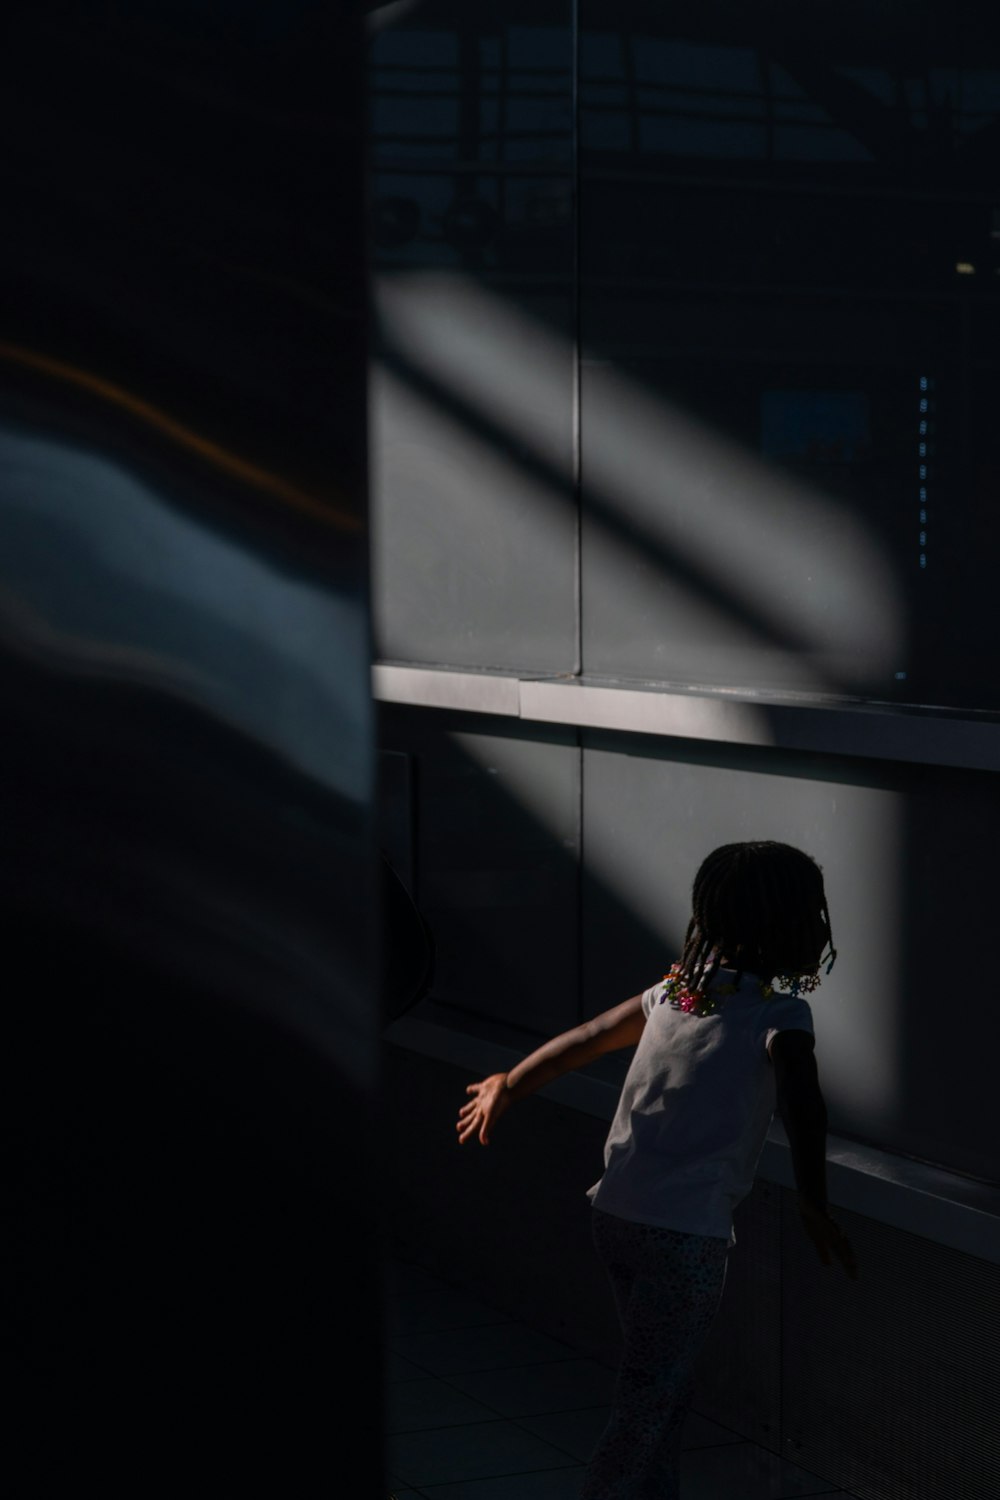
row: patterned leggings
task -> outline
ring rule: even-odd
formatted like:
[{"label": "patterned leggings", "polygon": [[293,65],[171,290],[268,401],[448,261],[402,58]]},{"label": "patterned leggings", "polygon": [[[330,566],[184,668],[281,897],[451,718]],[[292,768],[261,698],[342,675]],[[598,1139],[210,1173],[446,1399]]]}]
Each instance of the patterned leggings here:
[{"label": "patterned leggings", "polygon": [[693,1368],[719,1306],[726,1278],[728,1241],[722,1238],[700,1236],[627,1221],[593,1209],[594,1244],[609,1274],[623,1329],[624,1347],[611,1419],[589,1463],[580,1500],[679,1500],[680,1436],[693,1395]]}]

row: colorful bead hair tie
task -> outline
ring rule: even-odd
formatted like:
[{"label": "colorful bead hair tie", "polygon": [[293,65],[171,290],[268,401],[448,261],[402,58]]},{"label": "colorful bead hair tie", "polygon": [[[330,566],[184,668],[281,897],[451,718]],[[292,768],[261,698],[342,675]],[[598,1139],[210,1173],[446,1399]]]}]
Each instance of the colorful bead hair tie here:
[{"label": "colorful bead hair tie", "polygon": [[[818,969],[804,971],[794,974],[777,976],[777,982],[783,990],[787,990],[794,997],[814,992],[821,982],[821,977]],[[836,950],[831,947],[828,954],[824,954],[820,960],[820,964],[826,963],[826,975],[832,971],[836,957]]]},{"label": "colorful bead hair tie", "polygon": [[715,1014],[718,1009],[718,999],[727,997],[735,992],[735,985],[716,986],[716,992],[714,996],[691,990],[680,974],[680,965],[676,963],[663,978],[664,988],[659,1003],[670,1002],[672,1008],[701,1017]]},{"label": "colorful bead hair tie", "polygon": [[779,989],[788,992],[793,998],[815,991],[821,981],[818,972],[805,971],[798,974],[777,976],[777,984]]},{"label": "colorful bead hair tie", "polygon": [[[735,985],[715,985],[713,995],[692,990],[681,975],[679,962],[673,966],[663,978],[663,991],[659,1003],[669,1002],[674,1009],[699,1016],[711,1015],[718,1011],[718,998],[726,998],[735,993]],[[773,983],[761,981],[761,991],[766,1000],[772,998],[776,986],[794,998],[815,992],[822,980],[818,968],[813,970],[804,970],[797,973],[777,975]],[[826,974],[831,973],[836,957],[836,950],[832,948],[821,958],[820,965],[826,963]]]}]

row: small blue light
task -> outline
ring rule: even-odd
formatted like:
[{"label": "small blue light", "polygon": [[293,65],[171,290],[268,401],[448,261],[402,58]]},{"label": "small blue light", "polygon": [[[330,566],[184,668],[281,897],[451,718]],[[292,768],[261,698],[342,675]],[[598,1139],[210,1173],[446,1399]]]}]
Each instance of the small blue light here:
[{"label": "small blue light", "polygon": [[928,377],[921,375],[919,384],[921,390],[928,390]]},{"label": "small blue light", "polygon": [[925,569],[927,565],[926,558],[925,554],[921,553],[919,561],[921,569]]},{"label": "small blue light", "polygon": [[894,674],[896,680],[905,680],[907,677],[907,673],[904,671],[898,671]]}]

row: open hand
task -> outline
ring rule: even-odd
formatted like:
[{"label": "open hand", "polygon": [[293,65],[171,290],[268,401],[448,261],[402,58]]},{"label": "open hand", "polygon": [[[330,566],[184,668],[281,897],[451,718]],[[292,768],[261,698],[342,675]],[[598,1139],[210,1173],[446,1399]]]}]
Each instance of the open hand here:
[{"label": "open hand", "polygon": [[799,1198],[798,1205],[804,1228],[813,1242],[824,1265],[831,1265],[834,1254],[854,1281],[860,1279],[857,1262],[850,1244],[839,1227],[827,1214],[804,1198]]},{"label": "open hand", "polygon": [[466,1091],[472,1098],[461,1108],[456,1128],[460,1145],[477,1134],[481,1145],[488,1145],[490,1129],[511,1104],[514,1096],[507,1089],[507,1073],[497,1073],[479,1082],[469,1085]]}]

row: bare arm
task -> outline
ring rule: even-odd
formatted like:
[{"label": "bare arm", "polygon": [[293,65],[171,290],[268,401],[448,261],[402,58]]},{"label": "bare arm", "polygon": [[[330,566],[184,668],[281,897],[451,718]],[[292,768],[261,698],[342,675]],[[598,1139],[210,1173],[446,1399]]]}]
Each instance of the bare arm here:
[{"label": "bare arm", "polygon": [[831,1265],[835,1256],[852,1279],[859,1280],[859,1271],[852,1247],[827,1211],[826,1156],[827,1113],[819,1081],[812,1034],[791,1030],[777,1034],[771,1045],[771,1054],[776,1070],[777,1097],[790,1146],[800,1214],[805,1228],[824,1264]]},{"label": "bare arm", "polygon": [[826,1148],[827,1114],[820,1086],[812,1039],[807,1033],[791,1031],[779,1034],[772,1045],[772,1057],[775,1067],[778,1104],[789,1141],[798,1195],[825,1213],[827,1206],[826,1173]]},{"label": "bare arm", "polygon": [[536,1091],[555,1079],[607,1053],[637,1045],[645,1026],[641,994],[552,1039],[525,1058],[507,1073],[498,1073],[469,1086],[466,1092],[471,1096],[460,1112],[457,1127],[460,1145],[476,1135],[482,1145],[488,1145],[490,1128],[514,1101]]}]

